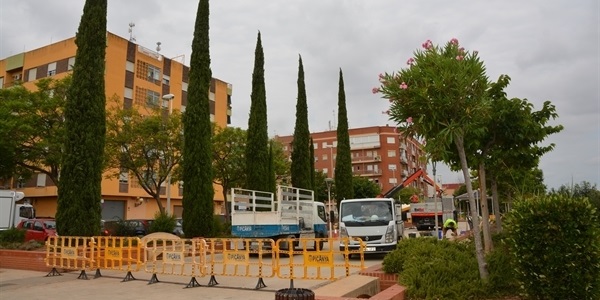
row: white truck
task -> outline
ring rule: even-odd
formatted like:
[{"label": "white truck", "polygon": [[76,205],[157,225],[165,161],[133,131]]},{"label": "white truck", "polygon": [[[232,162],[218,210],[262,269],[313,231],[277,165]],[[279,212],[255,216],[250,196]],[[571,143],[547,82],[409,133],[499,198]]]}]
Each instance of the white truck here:
[{"label": "white truck", "polygon": [[[340,251],[344,251],[346,247],[350,250],[358,250],[360,246],[358,242],[350,239],[354,238],[360,238],[365,245],[364,253],[387,253],[393,251],[396,247],[398,241],[402,239],[404,234],[404,223],[401,216],[402,213],[401,208],[396,206],[393,198],[366,198],[364,199],[346,199],[341,201],[339,213],[340,219],[339,223],[340,241]],[[345,245],[344,238],[350,238],[348,245]]]},{"label": "white truck", "polygon": [[35,212],[33,206],[27,203],[23,204],[18,204],[16,203],[24,198],[24,193],[8,190],[0,190],[0,230],[4,230],[15,227],[19,224],[21,220],[27,219],[35,217]]},{"label": "white truck", "polygon": [[[327,223],[327,218],[324,203],[314,201],[314,191],[286,186],[277,186],[277,199],[273,193],[235,188],[231,191],[232,201],[231,220],[232,224],[231,231],[233,236],[243,238],[267,238],[275,240],[286,238],[328,238]],[[323,245],[323,241],[319,241],[319,250]]]},{"label": "white truck", "polygon": [[445,220],[449,218],[456,220],[454,201],[452,197],[443,197],[440,199],[429,198],[424,202],[410,204],[410,212],[413,225],[420,231],[424,231],[432,229],[435,229],[435,217],[437,213],[438,227],[442,227]]}]

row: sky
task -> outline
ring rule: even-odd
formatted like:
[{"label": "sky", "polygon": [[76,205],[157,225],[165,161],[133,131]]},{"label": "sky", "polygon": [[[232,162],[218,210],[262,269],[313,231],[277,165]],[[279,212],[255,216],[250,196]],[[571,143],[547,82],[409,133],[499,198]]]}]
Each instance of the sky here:
[{"label": "sky", "polygon": [[[548,189],[585,181],[600,185],[600,9],[598,0],[519,1],[515,0],[465,1],[367,0],[228,0],[210,2],[210,39],[212,76],[233,85],[232,106],[233,111],[232,126],[247,129],[256,38],[260,30],[265,59],[265,77],[269,136],[293,134],[297,93],[298,58],[301,54],[304,67],[310,132],[327,131],[337,125],[338,75],[340,68],[344,75],[346,100],[350,128],[373,126],[397,126],[382,112],[389,109],[389,103],[371,90],[378,85],[378,74],[399,71],[425,40],[430,39],[435,44],[442,44],[456,37],[465,49],[478,52],[486,67],[488,77],[494,81],[503,73],[513,78],[507,90],[508,97],[527,98],[538,111],[547,99],[555,105],[559,118],[548,123],[552,125],[562,124],[566,129],[544,141],[541,145],[556,144],[555,149],[541,159],[540,164]],[[139,45],[155,50],[157,41],[161,43],[161,54],[189,65],[198,0],[163,1],[157,0],[108,0],[107,30],[124,38],[134,37]],[[83,10],[84,0],[0,0],[0,59],[37,48],[75,36]],[[443,183],[465,182],[461,174],[450,172],[447,166],[438,163],[436,170]],[[133,32],[129,33],[129,23],[134,23]]]}]

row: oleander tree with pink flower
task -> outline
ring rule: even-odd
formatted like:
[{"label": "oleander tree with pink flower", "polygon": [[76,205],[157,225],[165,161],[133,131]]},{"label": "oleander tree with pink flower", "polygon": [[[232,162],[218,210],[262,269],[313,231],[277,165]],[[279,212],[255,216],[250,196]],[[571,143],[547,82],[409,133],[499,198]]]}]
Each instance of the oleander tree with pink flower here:
[{"label": "oleander tree with pink flower", "polygon": [[[469,202],[473,219],[478,219],[476,204],[473,192],[465,150],[471,140],[465,140],[465,136],[474,137],[485,134],[485,125],[491,102],[486,100],[486,92],[489,86],[489,82],[484,64],[476,51],[467,51],[460,45],[458,40],[453,38],[442,46],[436,45],[430,40],[425,41],[413,54],[399,71],[380,75],[380,86],[372,91],[379,94],[390,102],[389,117],[401,126],[407,134],[420,137],[427,141],[425,148],[432,161],[451,161],[458,154],[469,197]],[[479,227],[475,225],[473,229],[480,275],[483,280],[488,277]]]}]

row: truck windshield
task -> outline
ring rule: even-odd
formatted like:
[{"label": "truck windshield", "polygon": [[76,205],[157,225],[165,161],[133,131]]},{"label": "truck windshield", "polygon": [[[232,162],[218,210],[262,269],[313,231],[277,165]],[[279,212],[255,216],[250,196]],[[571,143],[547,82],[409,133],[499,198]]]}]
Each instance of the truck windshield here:
[{"label": "truck windshield", "polygon": [[341,207],[341,221],[345,223],[346,226],[352,226],[387,225],[392,219],[392,212],[391,201],[387,201],[367,200],[369,201],[345,202]]},{"label": "truck windshield", "polygon": [[27,206],[23,206],[19,208],[19,217],[26,218],[31,219],[29,218],[34,218],[34,211],[33,207]]}]

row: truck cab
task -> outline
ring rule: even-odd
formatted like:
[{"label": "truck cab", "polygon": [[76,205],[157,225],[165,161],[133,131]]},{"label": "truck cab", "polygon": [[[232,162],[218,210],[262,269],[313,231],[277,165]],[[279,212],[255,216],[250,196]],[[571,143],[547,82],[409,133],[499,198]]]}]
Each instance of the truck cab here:
[{"label": "truck cab", "polygon": [[365,253],[387,253],[396,249],[396,245],[403,236],[404,232],[404,224],[401,217],[401,210],[397,209],[394,203],[394,199],[388,198],[367,198],[365,199],[349,199],[340,201],[339,222],[340,236],[342,239],[340,243],[340,251],[344,251],[346,247],[350,250],[358,250],[360,246],[358,242],[349,241],[347,246],[344,242],[344,238],[359,238],[366,244]]},{"label": "truck cab", "polygon": [[36,217],[35,216],[35,211],[32,205],[28,203],[17,203],[24,199],[24,193],[10,190],[0,190],[0,230],[4,230],[15,227],[22,221]]}]

